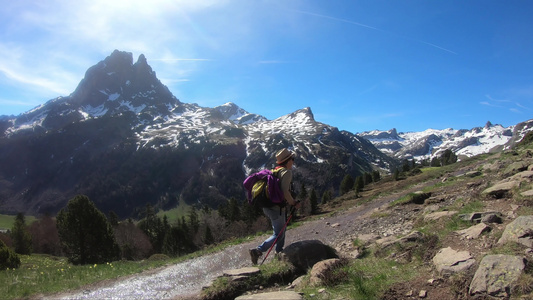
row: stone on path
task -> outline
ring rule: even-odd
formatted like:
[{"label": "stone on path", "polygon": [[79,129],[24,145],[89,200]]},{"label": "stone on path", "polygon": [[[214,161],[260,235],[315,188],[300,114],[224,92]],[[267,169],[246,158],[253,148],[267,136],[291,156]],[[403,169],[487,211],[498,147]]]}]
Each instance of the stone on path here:
[{"label": "stone on path", "polygon": [[458,252],[450,247],[440,249],[433,259],[433,262],[438,272],[444,275],[449,275],[460,272],[465,271],[475,264],[475,261],[471,255],[468,251],[462,251]]},{"label": "stone on path", "polygon": [[469,290],[470,295],[487,295],[495,297],[508,297],[510,296],[509,292],[512,286],[518,279],[522,273],[525,267],[524,258],[516,256],[506,255],[487,255],[482,260],[478,268],[470,285]]},{"label": "stone on path", "polygon": [[293,291],[280,291],[276,292],[273,292],[257,294],[245,295],[240,296],[234,299],[237,300],[254,300],[261,299],[265,300],[266,299],[287,300],[298,300],[305,299],[300,294]]}]

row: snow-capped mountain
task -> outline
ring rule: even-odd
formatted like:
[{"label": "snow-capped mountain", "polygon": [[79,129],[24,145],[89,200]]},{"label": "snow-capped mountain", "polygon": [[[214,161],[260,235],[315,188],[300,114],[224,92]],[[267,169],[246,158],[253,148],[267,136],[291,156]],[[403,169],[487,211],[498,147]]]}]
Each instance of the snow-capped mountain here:
[{"label": "snow-capped mountain", "polygon": [[388,131],[372,131],[360,133],[358,135],[367,139],[373,143],[377,148],[391,156],[400,159],[411,159],[422,160],[440,156],[447,149],[452,150],[459,158],[464,157],[470,157],[475,155],[508,149],[510,148],[524,137],[527,132],[533,130],[533,120],[529,120],[506,128],[498,124],[494,125],[489,122],[483,127],[478,127],[468,130],[455,130],[451,128],[440,130],[429,129],[421,132],[412,132],[398,133],[396,129],[392,129]]},{"label": "snow-capped mountain", "polygon": [[231,102],[212,108],[181,102],[159,81],[143,55],[134,63],[131,53],[116,51],[88,70],[76,90],[69,96],[57,98],[18,116],[1,116],[0,124],[0,213],[24,212],[28,214],[55,213],[77,194],[86,194],[103,212],[114,211],[121,217],[137,217],[148,202],[157,208],[172,208],[181,201],[215,207],[233,197],[240,199],[244,197],[242,182],[251,171],[270,166],[277,150],[287,146],[298,154],[294,179],[316,189],[318,195],[327,190],[336,190],[345,174],[356,176],[378,169],[388,171],[398,162],[376,149],[370,142],[355,135],[315,121],[310,108],[305,108],[273,120],[247,112]]}]

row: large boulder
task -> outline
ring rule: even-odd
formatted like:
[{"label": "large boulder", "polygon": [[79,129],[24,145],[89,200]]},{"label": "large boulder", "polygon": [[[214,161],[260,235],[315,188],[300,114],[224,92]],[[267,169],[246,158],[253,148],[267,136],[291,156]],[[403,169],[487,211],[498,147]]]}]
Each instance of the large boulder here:
[{"label": "large boulder", "polygon": [[475,260],[468,251],[458,251],[454,250],[450,247],[440,249],[433,259],[433,262],[438,272],[444,275],[451,275],[455,273],[467,271],[471,267],[475,264]]},{"label": "large boulder", "polygon": [[306,271],[316,263],[320,261],[332,258],[338,258],[336,251],[331,247],[322,243],[320,240],[305,240],[303,241],[296,242],[286,247],[281,254],[281,259],[290,263],[299,271]]},{"label": "large boulder", "polygon": [[469,290],[470,295],[481,296],[486,295],[496,297],[509,297],[512,286],[519,278],[523,271],[526,265],[524,258],[516,256],[506,255],[487,255],[482,260],[478,268],[470,285]]},{"label": "large boulder", "polygon": [[510,181],[500,182],[496,184],[489,188],[485,189],[482,193],[483,194],[497,199],[506,197],[510,194],[512,190],[520,185],[520,181],[516,180],[512,181]]},{"label": "large boulder", "polygon": [[498,242],[499,244],[503,244],[507,242],[512,241],[519,243],[531,248],[533,247],[533,216],[521,216],[517,218],[512,222],[507,225],[501,237]]},{"label": "large boulder", "polygon": [[511,175],[527,170],[529,163],[524,161],[520,161],[509,164],[506,168],[505,167],[504,174]]}]

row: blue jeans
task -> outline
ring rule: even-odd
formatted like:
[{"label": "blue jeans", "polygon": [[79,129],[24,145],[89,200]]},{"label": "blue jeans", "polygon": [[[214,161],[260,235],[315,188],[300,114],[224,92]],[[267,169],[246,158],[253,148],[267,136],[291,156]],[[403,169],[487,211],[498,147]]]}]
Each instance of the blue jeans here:
[{"label": "blue jeans", "polygon": [[274,206],[270,208],[263,208],[264,213],[271,221],[274,233],[257,248],[262,252],[267,252],[276,240],[276,252],[281,252],[283,249],[285,241],[285,229],[279,237],[278,236],[285,224],[286,220],[285,210],[284,208],[280,210],[280,206]]}]

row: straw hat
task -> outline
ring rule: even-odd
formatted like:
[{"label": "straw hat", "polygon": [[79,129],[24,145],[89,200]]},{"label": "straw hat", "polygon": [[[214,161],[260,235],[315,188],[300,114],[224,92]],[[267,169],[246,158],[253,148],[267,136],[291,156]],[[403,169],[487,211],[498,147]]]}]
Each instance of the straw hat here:
[{"label": "straw hat", "polygon": [[291,152],[285,148],[281,150],[276,154],[276,163],[278,164],[282,164],[291,158],[295,157],[295,153]]}]

